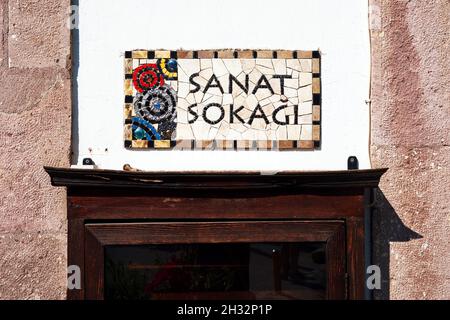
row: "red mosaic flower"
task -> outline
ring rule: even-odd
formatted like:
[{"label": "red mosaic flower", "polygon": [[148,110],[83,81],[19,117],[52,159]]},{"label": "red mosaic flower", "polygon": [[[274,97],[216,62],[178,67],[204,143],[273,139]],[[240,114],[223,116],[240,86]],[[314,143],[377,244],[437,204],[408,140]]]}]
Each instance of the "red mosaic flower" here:
[{"label": "red mosaic flower", "polygon": [[133,84],[137,91],[141,93],[150,89],[158,85],[163,87],[164,83],[164,77],[159,72],[158,68],[156,64],[143,64],[136,68],[133,72]]}]

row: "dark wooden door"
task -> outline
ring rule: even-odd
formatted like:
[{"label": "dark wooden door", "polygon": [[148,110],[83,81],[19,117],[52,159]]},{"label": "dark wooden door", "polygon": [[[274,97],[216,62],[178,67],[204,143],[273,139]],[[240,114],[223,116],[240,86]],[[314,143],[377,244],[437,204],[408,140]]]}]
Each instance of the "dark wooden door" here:
[{"label": "dark wooden door", "polygon": [[[121,298],[145,298],[144,292],[152,299],[202,299],[206,298],[257,299],[318,299],[346,299],[345,278],[346,270],[345,223],[341,221],[228,221],[224,222],[156,222],[122,223],[90,223],[85,225],[85,299]],[[127,281],[134,284],[130,290]],[[122,290],[125,285],[127,294]]]}]

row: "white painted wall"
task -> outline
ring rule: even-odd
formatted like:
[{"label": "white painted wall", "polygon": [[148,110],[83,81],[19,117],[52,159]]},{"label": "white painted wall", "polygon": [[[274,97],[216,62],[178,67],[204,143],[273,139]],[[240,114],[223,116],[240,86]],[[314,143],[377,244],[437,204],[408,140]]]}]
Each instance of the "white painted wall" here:
[{"label": "white painted wall", "polygon": [[[141,169],[152,170],[304,170],[346,169],[348,155],[358,156],[361,168],[369,168],[369,107],[365,103],[369,95],[369,79],[370,61],[367,1],[355,0],[338,1],[334,0],[193,0],[149,1],[127,0],[80,0],[78,94],[78,105],[74,115],[74,163],[81,163],[82,158],[91,157],[100,168],[119,169],[126,163]],[[232,48],[309,50],[322,49],[322,149],[313,151],[134,151],[123,148],[123,51],[137,49],[209,49]]]}]

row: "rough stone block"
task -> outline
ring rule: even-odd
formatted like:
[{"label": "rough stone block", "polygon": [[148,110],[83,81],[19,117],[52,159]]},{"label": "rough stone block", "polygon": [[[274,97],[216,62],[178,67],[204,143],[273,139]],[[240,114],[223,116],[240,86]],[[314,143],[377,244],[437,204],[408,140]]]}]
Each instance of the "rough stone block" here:
[{"label": "rough stone block", "polygon": [[413,3],[404,1],[385,1],[380,11],[382,15],[381,33],[372,32],[372,45],[371,114],[372,124],[371,141],[373,145],[398,145],[415,147],[422,146],[441,146],[450,145],[450,103],[449,77],[450,67],[448,51],[448,27],[450,4],[446,1],[422,1]]},{"label": "rough stone block", "polygon": [[42,1],[34,0],[9,0],[9,26],[8,45],[9,67],[27,68],[64,67],[69,62],[70,46],[70,30],[67,24],[69,16],[69,12],[70,0],[51,0],[45,1],[45,6]]},{"label": "rough stone block", "polygon": [[12,230],[26,232],[49,231],[58,232],[66,228],[66,202],[64,189],[51,187],[48,175],[43,170],[43,165],[58,166],[69,166],[71,126],[70,80],[57,79],[48,89],[37,95],[37,100],[24,110],[12,110],[0,113],[0,148],[3,152],[0,152],[0,218],[2,222],[0,226],[0,232],[7,232]]},{"label": "rough stone block", "polygon": [[448,201],[450,197],[450,189],[446,186],[450,185],[450,147],[428,148],[411,148],[389,146],[371,147],[372,164],[376,167],[389,167],[388,171],[381,180],[380,190],[377,194],[373,217],[373,263],[380,266],[382,275],[382,290],[376,292],[377,298],[410,299],[441,299],[448,296],[449,282],[447,276],[450,272],[450,253],[447,240],[450,233],[449,217],[450,207]]},{"label": "rough stone block", "polygon": [[3,62],[6,57],[5,53],[6,43],[6,37],[7,39],[5,32],[6,28],[5,27],[5,16],[7,13],[7,1],[2,1],[0,4],[0,66],[2,66]]},{"label": "rough stone block", "polygon": [[0,233],[0,268],[1,272],[0,283],[0,299],[65,299],[67,278],[66,269],[67,260],[66,253],[66,234],[13,233],[4,234]]}]

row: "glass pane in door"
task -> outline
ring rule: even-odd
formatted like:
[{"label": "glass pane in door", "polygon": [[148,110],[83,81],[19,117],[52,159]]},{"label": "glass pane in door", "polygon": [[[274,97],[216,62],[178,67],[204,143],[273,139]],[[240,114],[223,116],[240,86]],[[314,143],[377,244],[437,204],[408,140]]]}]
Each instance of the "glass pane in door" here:
[{"label": "glass pane in door", "polygon": [[105,246],[105,299],[324,299],[326,292],[326,270],[325,243],[308,243],[248,243],[196,244],[176,244],[129,246]]}]

